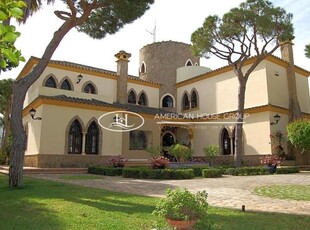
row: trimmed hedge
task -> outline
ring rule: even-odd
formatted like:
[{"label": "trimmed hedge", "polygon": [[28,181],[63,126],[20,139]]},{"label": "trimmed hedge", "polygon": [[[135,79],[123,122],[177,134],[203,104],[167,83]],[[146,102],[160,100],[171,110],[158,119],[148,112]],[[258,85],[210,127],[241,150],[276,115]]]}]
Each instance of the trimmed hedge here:
[{"label": "trimmed hedge", "polygon": [[123,171],[123,177],[126,178],[130,178],[149,179],[191,179],[195,177],[193,169],[156,169],[136,168],[124,168]]},{"label": "trimmed hedge", "polygon": [[222,175],[222,171],[223,170],[214,168],[210,168],[208,169],[203,169],[202,171],[202,175],[204,178],[208,178],[221,177]]},{"label": "trimmed hedge", "polygon": [[88,169],[88,173],[93,174],[101,175],[112,176],[121,176],[123,172],[123,168],[104,167],[89,167]]},{"label": "trimmed hedge", "polygon": [[294,166],[290,167],[277,168],[276,170],[276,174],[288,174],[295,173],[299,173],[299,168]]},{"label": "trimmed hedge", "polygon": [[[185,168],[171,169],[151,169],[147,167],[140,167],[116,168],[104,166],[102,167],[88,167],[88,173],[93,174],[111,176],[122,176],[125,178],[153,179],[191,179],[195,177],[205,177],[203,178],[219,177],[225,174],[237,176],[256,175],[264,175],[269,174],[268,169],[264,167],[255,167],[225,168],[227,167],[212,168],[204,166],[202,167]],[[276,169],[276,174],[282,174],[299,173],[299,168],[294,166],[292,167],[285,167]]]},{"label": "trimmed hedge", "polygon": [[255,175],[264,175],[269,174],[268,170],[264,167],[241,167],[239,168],[230,168],[226,169],[224,174],[232,175],[237,176]]}]

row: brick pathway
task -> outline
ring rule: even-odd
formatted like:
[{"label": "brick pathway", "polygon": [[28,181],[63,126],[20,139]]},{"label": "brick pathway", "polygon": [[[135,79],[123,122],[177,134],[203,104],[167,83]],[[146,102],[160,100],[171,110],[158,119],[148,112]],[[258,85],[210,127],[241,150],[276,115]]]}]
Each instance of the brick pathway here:
[{"label": "brick pathway", "polygon": [[310,201],[299,201],[275,199],[261,196],[254,195],[251,191],[258,186],[268,185],[291,184],[310,185],[310,172],[302,172],[298,174],[276,175],[248,176],[224,176],[221,178],[211,178],[184,180],[148,180],[130,179],[119,177],[109,177],[105,176],[101,179],[77,180],[66,180],[58,178],[63,175],[55,174],[46,174],[30,175],[36,177],[73,184],[115,191],[156,197],[160,197],[164,196],[166,188],[184,187],[193,192],[201,190],[206,190],[209,195],[208,199],[210,205],[215,206],[241,209],[244,204],[246,210],[288,213],[310,215]]}]

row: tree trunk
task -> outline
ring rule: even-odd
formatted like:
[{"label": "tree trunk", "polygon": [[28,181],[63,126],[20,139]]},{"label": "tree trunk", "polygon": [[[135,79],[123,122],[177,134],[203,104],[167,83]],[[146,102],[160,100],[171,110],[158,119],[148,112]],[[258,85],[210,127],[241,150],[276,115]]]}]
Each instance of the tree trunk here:
[{"label": "tree trunk", "polygon": [[8,151],[9,153],[8,146],[8,140],[11,129],[10,120],[11,109],[12,103],[12,96],[11,96],[8,103],[5,113],[4,120],[3,134],[2,137],[1,148],[2,152],[5,152],[7,154],[5,160],[6,164],[7,163],[7,159],[9,156]]},{"label": "tree trunk", "polygon": [[13,138],[14,136],[12,150],[10,159],[9,176],[9,187],[23,187],[23,175],[24,155],[26,143],[25,144],[26,136],[22,122],[22,114],[23,104],[27,90],[28,90],[29,86],[25,84],[21,84],[21,80],[13,83],[13,92],[12,111],[11,118],[12,122],[11,123]]},{"label": "tree trunk", "polygon": [[26,142],[26,135],[23,127],[22,118],[23,105],[24,101],[27,91],[32,84],[39,78],[48,64],[53,54],[57,48],[63,38],[70,29],[73,28],[74,24],[72,21],[68,20],[55,32],[53,37],[46,49],[42,57],[39,62],[33,70],[28,74],[14,83],[13,88],[13,95],[12,110],[11,121],[13,137],[13,143],[10,161],[9,174],[9,187],[23,187],[23,172],[24,158]]},{"label": "tree trunk", "polygon": [[[287,58],[285,59],[289,64],[287,68],[287,78],[288,86],[289,106],[289,110],[290,114],[289,115],[288,122],[292,122],[298,119],[302,118],[302,114],[299,103],[297,95],[296,80],[295,70],[294,65],[293,52],[291,43],[288,43],[287,47]],[[289,141],[287,143],[288,159],[295,159],[298,151]]]},{"label": "tree trunk", "polygon": [[237,115],[238,115],[236,128],[235,135],[236,135],[235,142],[235,148],[234,163],[235,167],[239,167],[242,166],[243,156],[243,131],[244,111],[245,99],[246,83],[246,79],[243,77],[237,77],[239,78],[238,97],[238,106]]}]

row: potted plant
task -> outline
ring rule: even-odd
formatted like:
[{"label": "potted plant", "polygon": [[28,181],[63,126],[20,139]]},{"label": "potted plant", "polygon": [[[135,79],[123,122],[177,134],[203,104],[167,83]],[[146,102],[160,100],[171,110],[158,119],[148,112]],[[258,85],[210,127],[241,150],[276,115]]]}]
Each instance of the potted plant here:
[{"label": "potted plant", "polygon": [[177,188],[176,190],[167,189],[165,198],[160,200],[152,214],[164,218],[170,226],[178,230],[182,230],[191,229],[194,225],[198,225],[203,226],[209,225],[207,214],[208,204],[207,199],[207,195],[206,191],[202,191],[195,193],[190,192],[186,189]]},{"label": "potted plant", "polygon": [[215,145],[209,145],[211,146],[205,147],[204,146],[203,151],[208,161],[209,161],[209,165],[212,166],[213,166],[213,159],[217,156],[219,155],[219,146]]}]

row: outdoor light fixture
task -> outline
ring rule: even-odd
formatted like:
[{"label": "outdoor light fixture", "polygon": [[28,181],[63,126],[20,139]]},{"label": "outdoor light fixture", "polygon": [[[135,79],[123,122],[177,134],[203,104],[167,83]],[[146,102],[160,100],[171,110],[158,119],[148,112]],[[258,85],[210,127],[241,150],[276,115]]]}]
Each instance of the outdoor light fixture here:
[{"label": "outdoor light fixture", "polygon": [[274,114],[274,120],[276,121],[269,123],[272,125],[278,124],[279,121],[281,117],[280,115],[276,114],[275,116]]},{"label": "outdoor light fixture", "polygon": [[75,83],[79,84],[83,77],[80,73],[77,77],[77,82]]},{"label": "outdoor light fixture", "polygon": [[33,107],[29,112],[29,113],[33,120],[42,120],[42,118],[40,117],[35,117],[37,118],[34,117],[36,113],[36,111]]}]

